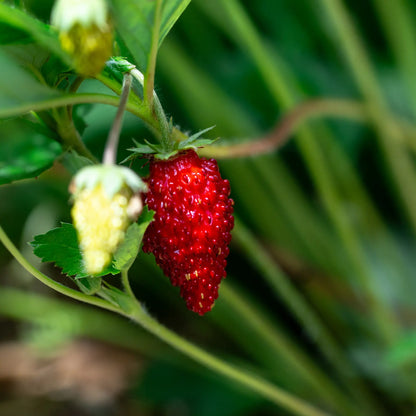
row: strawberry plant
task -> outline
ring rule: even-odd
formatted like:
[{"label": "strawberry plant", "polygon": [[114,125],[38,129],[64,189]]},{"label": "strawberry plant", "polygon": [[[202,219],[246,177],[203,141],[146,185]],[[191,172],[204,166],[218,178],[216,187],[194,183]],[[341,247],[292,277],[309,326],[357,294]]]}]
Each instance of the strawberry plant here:
[{"label": "strawberry plant", "polygon": [[[83,337],[132,351],[148,363],[137,391],[130,392],[127,410],[118,402],[116,413],[175,414],[175,404],[184,403],[186,414],[255,415],[259,414],[334,415],[407,415],[415,412],[414,391],[416,338],[413,327],[416,212],[415,120],[416,90],[413,80],[416,57],[415,6],[408,0],[389,2],[375,0],[367,5],[339,0],[262,0],[256,3],[243,0],[60,0],[40,2],[28,0],[0,2],[0,263],[3,277],[0,292],[0,315],[9,319],[0,335],[18,332],[17,341],[35,346],[37,357],[55,356]],[[89,415],[90,405],[81,407]]]}]

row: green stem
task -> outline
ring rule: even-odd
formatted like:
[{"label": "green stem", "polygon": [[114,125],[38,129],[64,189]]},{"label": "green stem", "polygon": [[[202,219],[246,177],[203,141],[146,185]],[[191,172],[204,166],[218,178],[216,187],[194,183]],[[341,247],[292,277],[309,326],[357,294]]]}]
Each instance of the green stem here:
[{"label": "green stem", "polygon": [[[253,331],[255,337],[262,340],[263,345],[267,346],[270,350],[269,354],[263,352],[265,363],[268,367],[274,367],[269,358],[280,354],[283,360],[289,364],[292,371],[298,374],[323,398],[340,414],[356,415],[360,414],[360,410],[338,385],[311,359],[279,329],[276,326],[265,313],[262,313],[259,307],[253,304],[247,296],[243,296],[234,286],[230,286],[229,282],[223,282],[221,289],[221,295],[222,302],[225,302],[238,318],[244,327],[244,330],[237,326],[236,331],[241,331],[247,339],[238,341],[253,343],[252,337],[247,337],[247,327]],[[278,371],[281,371],[280,366]]]},{"label": "green stem", "polygon": [[55,111],[54,116],[56,121],[57,129],[59,135],[65,148],[75,150],[78,154],[96,162],[97,160],[95,157],[85,145],[80,136],[75,126],[72,118],[70,118],[67,109],[63,109],[63,111]]},{"label": "green stem", "polygon": [[[104,94],[94,93],[78,93],[76,94],[67,94],[40,101],[31,102],[27,102],[8,108],[0,109],[0,118],[7,118],[21,115],[33,111],[39,112],[40,111],[72,105],[81,104],[93,104],[93,103],[110,105],[118,107],[119,103],[119,97]],[[146,118],[142,109],[135,105],[128,103],[125,109],[141,118],[144,118],[144,121],[149,122],[150,120]]]},{"label": "green stem", "polygon": [[234,241],[238,244],[248,258],[262,273],[272,289],[287,305],[317,345],[337,368],[341,369],[344,374],[351,376],[351,369],[344,365],[344,361],[340,352],[320,320],[312,309],[302,298],[290,283],[290,281],[278,267],[272,258],[267,254],[262,246],[242,223],[236,218],[233,234]]},{"label": "green stem", "polygon": [[[76,93],[79,88],[84,80],[85,80],[85,78],[81,76],[78,76],[71,85],[68,91],[68,92],[72,94]],[[71,120],[73,116],[73,105],[69,105],[71,106],[68,106],[68,116]]]},{"label": "green stem", "polygon": [[225,158],[248,157],[269,153],[277,150],[286,144],[295,130],[297,130],[301,124],[316,118],[332,117],[339,118],[346,118],[361,121],[366,121],[367,117],[366,107],[362,103],[350,100],[323,98],[321,99],[314,99],[303,102],[287,112],[272,131],[263,137],[253,140],[235,144],[227,145],[212,145],[199,151],[205,156],[220,158]]},{"label": "green stem", "polygon": [[288,307],[293,313],[304,329],[329,361],[344,377],[348,382],[348,386],[356,397],[363,401],[363,406],[367,406],[369,414],[373,414],[374,403],[372,399],[365,390],[356,378],[355,370],[350,366],[346,364],[345,359],[341,350],[334,340],[331,333],[327,329],[313,309],[302,297],[291,284],[289,279],[280,269],[248,229],[247,230],[237,218],[233,234],[234,241],[241,247],[250,262],[257,267],[269,284],[271,288]]},{"label": "green stem", "polygon": [[[369,113],[368,106],[358,101],[346,99],[326,98],[319,98],[305,101],[288,111],[276,125],[271,132],[262,137],[254,139],[246,139],[240,143],[221,145],[212,145],[201,149],[199,152],[203,156],[221,159],[243,157],[250,157],[270,153],[276,151],[285,145],[291,137],[303,124],[315,119],[334,118],[347,119],[363,123],[367,123],[372,121]],[[406,137],[401,141],[414,151],[416,150],[416,127],[392,115],[389,115],[390,124],[394,124],[406,132]]]},{"label": "green stem", "polygon": [[79,301],[103,308],[131,318],[157,337],[194,360],[244,386],[296,414],[306,416],[326,416],[326,413],[287,393],[267,381],[244,370],[231,365],[196,346],[165,327],[149,316],[135,298],[131,298],[134,308],[129,314],[105,300],[87,295],[69,288],[54,281],[36,269],[25,259],[0,226],[0,240],[6,248],[24,268],[36,278],[47,286],[62,294]]},{"label": "green stem", "polygon": [[[93,104],[91,103],[111,105],[118,108],[119,102],[119,97],[104,94],[94,93],[79,93],[77,94],[68,94],[52,98],[46,100],[28,103],[24,103],[17,105],[12,108],[0,109],[0,118],[7,118],[16,116],[33,111],[39,112],[40,111],[72,105],[81,104]],[[126,110],[142,119],[152,132],[153,132],[157,135],[159,130],[159,126],[156,120],[140,105],[133,101],[129,101],[126,106]]]},{"label": "green stem", "polygon": [[6,234],[0,225],[0,240],[6,248],[22,267],[42,283],[60,293],[76,300],[96,306],[118,313],[118,309],[108,302],[98,298],[84,294],[61,284],[53,280],[38,270],[27,261]]},{"label": "green stem", "polygon": [[[150,110],[150,114],[153,114],[159,128],[158,131],[161,134],[156,136],[160,141],[165,151],[168,152],[170,151],[176,139],[170,137],[171,133],[165,112],[164,111],[160,101],[155,91],[153,89],[152,94],[152,109]],[[138,69],[134,69],[130,72],[136,80],[144,86],[145,84],[145,79],[142,73]]]},{"label": "green stem", "polygon": [[218,373],[223,375],[239,384],[244,386],[294,414],[306,416],[323,416],[328,414],[316,408],[304,401],[282,390],[264,379],[238,367],[234,366],[215,356],[186,340],[162,325],[149,315],[139,306],[129,317],[136,322],[169,345],[183,353],[197,362]]},{"label": "green stem", "polygon": [[128,270],[122,270],[121,273],[121,278],[124,290],[130,297],[134,299],[135,297],[135,295],[132,289],[129,281]]},{"label": "green stem", "polygon": [[154,85],[155,74],[157,55],[158,50],[159,46],[159,40],[161,20],[162,0],[155,0],[156,3],[154,19],[152,27],[152,32],[151,47],[148,59],[146,75],[144,79],[144,99],[146,104],[151,110],[153,109]]},{"label": "green stem", "polygon": [[77,303],[41,294],[10,287],[2,287],[0,291],[0,315],[35,324],[56,312],[66,315],[71,323],[71,328],[75,329],[74,336],[88,337],[131,350],[149,356],[157,355],[161,356],[168,355],[166,348],[163,344],[145,331],[130,322],[123,317],[97,308],[92,308],[81,303]]},{"label": "green stem", "polygon": [[122,91],[118,108],[114,121],[108,136],[107,142],[104,153],[103,160],[103,164],[112,165],[116,164],[116,158],[119,139],[122,124],[123,116],[125,111],[128,98],[130,91],[132,81],[132,77],[130,73],[127,73],[124,75]]}]

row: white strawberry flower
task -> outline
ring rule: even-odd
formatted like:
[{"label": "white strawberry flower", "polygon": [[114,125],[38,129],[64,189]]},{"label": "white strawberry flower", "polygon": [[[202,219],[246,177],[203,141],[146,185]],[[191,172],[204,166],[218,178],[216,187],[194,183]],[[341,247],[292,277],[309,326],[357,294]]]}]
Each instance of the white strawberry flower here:
[{"label": "white strawberry flower", "polygon": [[74,225],[77,231],[80,248],[83,256],[84,266],[87,273],[91,275],[98,275],[111,263],[113,255],[123,240],[127,229],[131,222],[135,221],[140,213],[142,208],[140,193],[147,190],[146,184],[131,170],[125,167],[113,165],[97,165],[86,167],[79,171],[72,181],[70,189],[73,195],[74,203],[71,213],[73,218]]}]

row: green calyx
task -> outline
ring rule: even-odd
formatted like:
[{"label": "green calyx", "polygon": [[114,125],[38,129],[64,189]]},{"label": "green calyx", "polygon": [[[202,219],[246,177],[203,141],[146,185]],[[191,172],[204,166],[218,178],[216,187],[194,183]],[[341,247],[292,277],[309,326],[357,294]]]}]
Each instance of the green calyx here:
[{"label": "green calyx", "polygon": [[161,160],[166,160],[172,157],[178,153],[185,150],[192,149],[196,151],[199,148],[210,145],[220,138],[212,139],[205,139],[200,136],[213,129],[216,126],[213,126],[196,133],[183,140],[178,142],[174,142],[171,149],[167,150],[161,145],[151,143],[145,140],[145,145],[134,141],[135,147],[127,149],[133,153],[122,162],[126,162],[140,156],[147,155],[151,155],[153,158]]},{"label": "green calyx", "polygon": [[129,168],[115,165],[114,166],[106,165],[94,165],[85,167],[78,172],[75,176],[72,183],[73,188],[73,192],[75,195],[79,192],[85,189],[93,189],[100,185],[101,185],[108,198],[112,198],[117,192],[126,187],[131,190],[132,194],[139,192],[147,192],[147,185],[142,181],[140,177]]}]

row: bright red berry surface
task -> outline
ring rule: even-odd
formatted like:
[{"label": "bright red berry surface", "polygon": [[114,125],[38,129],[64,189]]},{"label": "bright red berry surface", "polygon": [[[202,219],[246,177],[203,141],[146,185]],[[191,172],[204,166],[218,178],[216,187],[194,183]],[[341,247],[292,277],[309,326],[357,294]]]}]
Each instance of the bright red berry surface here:
[{"label": "bright red berry surface", "polygon": [[216,160],[197,157],[196,151],[188,150],[166,161],[156,160],[151,162],[148,182],[149,190],[145,196],[145,201],[149,208],[155,211],[154,221],[149,226],[144,237],[143,251],[154,253],[157,263],[170,279],[172,284],[180,287],[180,293],[189,309],[201,315],[211,310],[214,302],[218,296],[218,288],[222,278],[226,276],[225,270],[231,236],[230,232],[234,226],[233,211],[233,201],[229,198],[230,188],[228,180],[221,178]]}]

